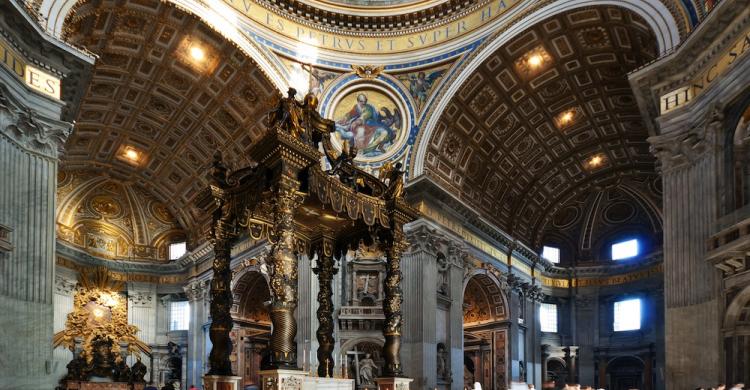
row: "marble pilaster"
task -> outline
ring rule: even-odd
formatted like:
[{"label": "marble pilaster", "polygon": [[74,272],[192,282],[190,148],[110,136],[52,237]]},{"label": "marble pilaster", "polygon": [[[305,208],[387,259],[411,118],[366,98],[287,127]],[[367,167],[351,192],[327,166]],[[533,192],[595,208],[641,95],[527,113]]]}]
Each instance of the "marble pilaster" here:
[{"label": "marble pilaster", "polygon": [[187,368],[186,377],[188,383],[196,384],[201,383],[204,373],[203,364],[207,355],[206,346],[205,333],[203,327],[207,320],[207,307],[209,287],[208,282],[204,280],[194,280],[186,285],[184,288],[185,293],[188,298],[190,307],[190,325],[188,332]]}]

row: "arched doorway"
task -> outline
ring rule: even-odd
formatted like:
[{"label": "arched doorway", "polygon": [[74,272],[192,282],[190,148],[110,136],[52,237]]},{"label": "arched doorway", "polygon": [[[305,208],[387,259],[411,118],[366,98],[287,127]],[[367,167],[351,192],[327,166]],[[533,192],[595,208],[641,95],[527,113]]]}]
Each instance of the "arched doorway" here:
[{"label": "arched doorway", "polygon": [[609,389],[616,390],[638,389],[642,388],[644,381],[643,382],[644,363],[638,358],[631,356],[619,357],[614,359],[607,364],[607,372],[609,379]]},{"label": "arched doorway", "polygon": [[547,366],[546,368],[548,381],[554,382],[556,388],[560,388],[564,387],[567,382],[568,372],[566,365],[562,359],[552,358],[547,361]]},{"label": "arched doorway", "polygon": [[232,309],[232,316],[234,320],[234,327],[231,333],[233,347],[231,359],[233,366],[233,370],[237,375],[242,377],[241,386],[254,385],[260,385],[260,372],[271,333],[271,322],[268,307],[271,297],[266,278],[262,273],[256,270],[251,270],[243,273],[234,284],[233,292],[234,296],[234,303]]},{"label": "arched doorway", "polygon": [[341,357],[337,360],[342,362],[342,371],[347,378],[354,379],[354,383],[357,390],[376,389],[377,385],[374,380],[382,374],[382,367],[384,367],[385,361],[382,355],[383,345],[383,340],[366,337],[349,340],[343,343],[341,349]]},{"label": "arched doorway", "polygon": [[506,300],[494,275],[482,272],[470,276],[466,282],[463,301],[464,305],[463,325],[464,329],[464,366],[465,380],[469,387],[473,387],[473,382],[479,382],[483,389],[498,389],[507,387],[508,345],[508,334],[509,326]]},{"label": "arched doorway", "polygon": [[732,383],[749,380],[750,376],[750,351],[747,347],[750,343],[750,285],[736,294],[734,298],[727,309],[724,322],[724,355],[726,382]]}]

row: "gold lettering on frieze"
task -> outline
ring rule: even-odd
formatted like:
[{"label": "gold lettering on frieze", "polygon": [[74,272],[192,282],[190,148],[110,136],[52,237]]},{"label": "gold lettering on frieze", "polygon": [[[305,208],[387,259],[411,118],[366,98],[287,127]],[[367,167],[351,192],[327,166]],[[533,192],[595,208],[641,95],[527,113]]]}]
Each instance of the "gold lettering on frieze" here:
[{"label": "gold lettering on frieze", "polygon": [[0,37],[0,62],[16,76],[23,81],[31,88],[36,91],[56,99],[60,99],[60,88],[61,84],[60,79],[45,72],[31,65],[17,52],[13,49],[10,43]]},{"label": "gold lettering on frieze", "polygon": [[[419,202],[416,207],[421,213],[460,236],[468,243],[486,253],[501,262],[508,264],[508,255],[467,229],[460,223],[441,212],[430,207],[424,202]],[[520,270],[530,275],[530,269],[528,267]],[[514,262],[514,267],[521,262],[515,259],[518,263]]]},{"label": "gold lettering on frieze", "polygon": [[665,114],[687,104],[709,87],[717,78],[728,70],[741,57],[750,51],[750,30],[747,30],[737,41],[714,62],[703,71],[691,80],[687,85],[665,94],[660,97],[660,110],[661,114]]},{"label": "gold lettering on frieze", "polygon": [[477,9],[458,19],[446,24],[422,31],[395,37],[379,37],[348,35],[337,34],[286,19],[270,10],[257,4],[254,0],[222,0],[243,15],[264,28],[287,38],[323,49],[359,54],[389,54],[413,51],[444,43],[465,35],[478,29],[497,19],[522,0],[495,0],[481,8]]}]

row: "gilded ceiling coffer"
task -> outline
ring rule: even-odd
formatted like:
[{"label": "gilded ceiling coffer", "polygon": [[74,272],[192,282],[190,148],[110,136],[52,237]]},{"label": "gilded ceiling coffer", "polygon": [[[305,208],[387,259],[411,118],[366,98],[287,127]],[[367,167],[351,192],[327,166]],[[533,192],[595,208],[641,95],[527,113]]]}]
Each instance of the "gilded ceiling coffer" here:
[{"label": "gilded ceiling coffer", "polygon": [[333,240],[329,231],[314,245],[314,252],[317,256],[317,266],[312,270],[318,275],[319,283],[319,290],[317,299],[319,304],[316,314],[319,322],[319,326],[316,333],[319,344],[317,353],[318,363],[318,377],[333,377],[334,369],[334,363],[333,352],[335,348],[333,314],[333,297],[332,284],[333,278],[338,270],[335,266],[333,254]]},{"label": "gilded ceiling coffer", "polygon": [[[403,173],[400,163],[384,165],[378,178],[356,167],[356,149],[336,151],[330,139],[335,126],[333,121],[322,118],[317,111],[317,98],[310,94],[301,102],[296,99],[296,91],[290,88],[287,97],[280,98],[275,110],[269,113],[269,130],[248,152],[255,163],[230,173],[223,163],[221,154],[217,152],[211,174],[210,196],[206,193],[199,202],[200,207],[213,213],[211,239],[214,244],[215,256],[213,267],[210,337],[213,345],[209,360],[211,367],[209,375],[232,376],[230,363],[231,343],[228,337],[233,323],[230,315],[231,291],[230,250],[235,239],[245,231],[252,239],[267,241],[271,247],[269,264],[270,278],[272,331],[268,366],[262,369],[297,369],[296,322],[294,315],[298,299],[297,283],[298,254],[317,254],[318,264],[315,270],[320,282],[318,318],[321,324],[316,334],[321,345],[318,351],[320,376],[333,376],[334,363],[333,308],[331,282],[335,273],[334,258],[345,256],[347,249],[376,235],[387,238],[389,267],[386,290],[387,316],[385,355],[388,366],[386,375],[401,375],[400,352],[401,318],[400,259],[405,243],[402,226],[418,217],[419,213],[403,200]],[[334,169],[323,171],[321,157],[326,157]],[[323,155],[318,149],[322,142]]]}]

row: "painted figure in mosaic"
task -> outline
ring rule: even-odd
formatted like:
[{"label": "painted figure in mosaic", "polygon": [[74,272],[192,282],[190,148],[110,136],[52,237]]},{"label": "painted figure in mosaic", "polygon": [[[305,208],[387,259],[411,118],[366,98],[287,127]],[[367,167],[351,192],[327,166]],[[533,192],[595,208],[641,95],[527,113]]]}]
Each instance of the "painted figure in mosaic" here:
[{"label": "painted figure in mosaic", "polygon": [[401,125],[400,112],[396,109],[392,112],[384,106],[379,113],[376,107],[369,103],[366,93],[360,93],[357,97],[357,103],[341,118],[336,121],[336,129],[342,140],[346,140],[357,147],[364,156],[376,155],[385,152],[385,148],[391,145],[396,135],[396,131]]},{"label": "painted figure in mosaic", "polygon": [[419,107],[422,107],[427,100],[429,92],[436,81],[442,76],[445,71],[443,70],[429,72],[429,75],[422,71],[417,73],[416,75],[412,74],[409,75],[409,87],[412,97],[416,100]]}]

